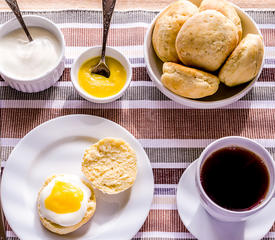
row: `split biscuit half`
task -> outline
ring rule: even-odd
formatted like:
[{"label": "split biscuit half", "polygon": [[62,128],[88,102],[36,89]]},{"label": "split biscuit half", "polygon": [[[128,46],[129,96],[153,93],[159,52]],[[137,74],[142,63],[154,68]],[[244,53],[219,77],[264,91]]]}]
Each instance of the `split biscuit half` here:
[{"label": "split biscuit half", "polygon": [[85,151],[82,163],[82,171],[85,176],[90,180],[94,188],[98,189],[104,193],[111,194],[115,194],[123,191],[131,187],[134,183],[136,178],[137,172],[137,159],[136,154],[132,147],[122,139],[108,137],[102,139],[96,143],[91,146]]}]

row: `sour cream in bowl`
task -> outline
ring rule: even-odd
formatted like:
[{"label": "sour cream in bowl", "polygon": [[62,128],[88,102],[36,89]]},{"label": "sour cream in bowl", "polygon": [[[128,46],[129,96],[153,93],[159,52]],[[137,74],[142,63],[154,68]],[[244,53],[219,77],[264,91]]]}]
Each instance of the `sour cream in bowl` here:
[{"label": "sour cream in bowl", "polygon": [[0,29],[0,53],[1,57],[0,62],[0,72],[3,79],[12,87],[23,92],[38,92],[46,89],[53,85],[61,76],[64,70],[65,64],[64,49],[65,51],[65,43],[64,38],[61,32],[53,22],[45,18],[37,16],[24,16],[24,19],[33,38],[33,41],[29,42],[25,34],[16,19],[14,19],[4,24]]}]

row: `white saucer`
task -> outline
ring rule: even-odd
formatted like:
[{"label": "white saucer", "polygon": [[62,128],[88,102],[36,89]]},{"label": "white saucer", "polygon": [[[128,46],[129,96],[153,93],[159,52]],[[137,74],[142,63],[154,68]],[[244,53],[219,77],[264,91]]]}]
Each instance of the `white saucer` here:
[{"label": "white saucer", "polygon": [[[136,234],[144,222],[149,212],[153,197],[154,183],[152,169],[148,157],[136,138],[125,129],[119,125],[106,119],[89,115],[69,115],[45,122],[31,131],[19,142],[10,155],[3,173],[1,191],[3,209],[6,217],[10,225],[13,230],[21,240],[58,240],[63,239],[102,240],[129,240]],[[86,148],[100,139],[108,136],[121,138],[128,142],[136,152],[137,156],[138,174],[135,182],[132,188],[115,195],[105,195],[96,190],[95,192],[97,203],[95,215],[89,222],[75,232],[62,236],[54,234],[46,230],[40,223],[36,206],[36,200],[38,191],[47,177],[55,173],[68,173],[81,175],[81,159]]]},{"label": "white saucer", "polygon": [[195,173],[197,160],[195,161],[184,172],[179,182],[177,190],[177,206],[180,217],[186,227],[194,236],[200,240],[258,240],[263,238],[270,229],[274,223],[275,217],[275,198],[260,212],[246,221],[233,223],[229,222],[222,222],[215,219],[208,214],[200,204],[199,195],[195,183]]}]

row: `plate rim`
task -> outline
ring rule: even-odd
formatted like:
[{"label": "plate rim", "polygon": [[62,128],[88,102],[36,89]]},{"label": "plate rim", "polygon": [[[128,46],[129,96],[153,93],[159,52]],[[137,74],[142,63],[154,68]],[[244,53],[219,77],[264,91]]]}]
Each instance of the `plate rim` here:
[{"label": "plate rim", "polygon": [[[153,201],[154,191],[154,177],[152,168],[150,160],[147,154],[138,139],[134,136],[125,128],[119,124],[113,121],[106,118],[94,115],[84,114],[69,114],[50,119],[38,125],[32,129],[25,135],[20,139],[13,149],[8,158],[4,167],[1,180],[1,200],[3,211],[7,221],[10,226],[12,230],[17,236],[17,237],[21,239],[25,239],[25,234],[17,227],[18,221],[14,220],[16,217],[5,214],[10,211],[7,209],[11,207],[11,203],[8,202],[4,194],[9,190],[7,183],[8,183],[8,176],[9,166],[12,162],[13,155],[16,154],[16,149],[20,148],[26,139],[30,138],[32,134],[44,128],[48,125],[56,121],[62,121],[75,118],[77,119],[82,118],[87,118],[97,119],[113,125],[118,129],[119,129],[132,139],[141,151],[141,154],[145,156],[144,161],[148,168],[150,172],[150,176],[151,180],[148,186],[150,185],[150,195],[148,199],[150,198],[150,203],[144,211],[143,215],[138,222],[135,218],[136,225],[135,232],[128,233],[123,235],[128,237],[124,239],[130,239],[135,236],[135,235],[139,230],[142,226],[148,216]],[[97,236],[91,237],[94,239],[101,239],[99,235],[95,235]],[[57,237],[60,235],[56,235]]]}]

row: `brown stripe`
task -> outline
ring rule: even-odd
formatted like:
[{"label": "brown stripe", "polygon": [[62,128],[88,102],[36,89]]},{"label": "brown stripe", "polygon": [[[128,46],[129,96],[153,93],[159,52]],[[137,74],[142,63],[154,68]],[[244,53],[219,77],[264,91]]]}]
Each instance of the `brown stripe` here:
[{"label": "brown stripe", "polygon": [[183,224],[180,218],[177,210],[150,210],[149,214],[145,222],[139,231],[144,232],[156,231],[159,232],[189,232]]},{"label": "brown stripe", "polygon": [[275,29],[262,29],[260,30],[263,36],[264,40],[265,46],[275,46]]},{"label": "brown stripe", "polygon": [[154,179],[154,183],[157,184],[178,184],[179,181],[185,169],[180,168],[176,169],[163,168],[161,169],[155,168],[153,169]]},{"label": "brown stripe", "polygon": [[5,222],[5,227],[6,231],[12,231],[12,230],[5,217],[4,224]]},{"label": "brown stripe", "polygon": [[254,138],[274,138],[275,134],[275,109],[214,109],[210,110],[178,109],[109,109],[2,109],[2,120],[3,124],[1,133],[1,137],[8,138],[20,138],[33,128],[42,123],[50,119],[60,116],[71,114],[87,114],[99,116],[112,120],[126,128],[137,138],[162,139],[214,139],[230,135],[239,135]]},{"label": "brown stripe", "polygon": [[259,81],[267,82],[271,82],[275,81],[275,68],[263,68],[263,70],[258,80]]},{"label": "brown stripe", "polygon": [[[66,41],[66,46],[91,46],[100,45],[102,40],[102,29],[94,28],[61,28],[63,33]],[[115,46],[126,46],[143,45],[146,31],[146,28],[142,27],[134,27],[136,28],[114,29],[110,29],[108,40],[108,45]],[[260,29],[264,39],[265,46],[275,46],[275,29]]]},{"label": "brown stripe", "polygon": [[[102,41],[102,29],[90,28],[63,28],[62,31],[64,35],[67,46],[89,46],[100,45]],[[144,38],[146,29],[142,27],[135,27],[137,28],[114,29],[110,29],[108,37],[108,45],[115,46],[124,46],[143,45]]]}]

